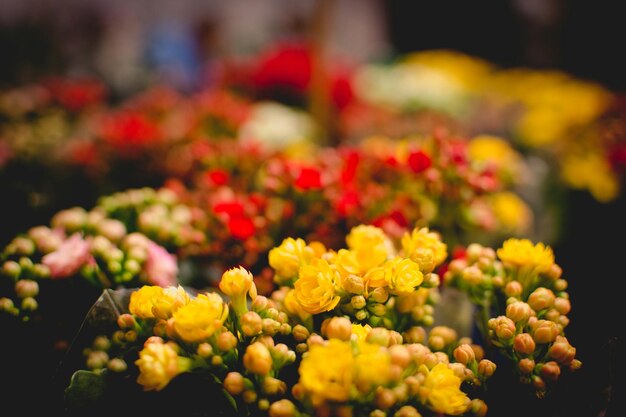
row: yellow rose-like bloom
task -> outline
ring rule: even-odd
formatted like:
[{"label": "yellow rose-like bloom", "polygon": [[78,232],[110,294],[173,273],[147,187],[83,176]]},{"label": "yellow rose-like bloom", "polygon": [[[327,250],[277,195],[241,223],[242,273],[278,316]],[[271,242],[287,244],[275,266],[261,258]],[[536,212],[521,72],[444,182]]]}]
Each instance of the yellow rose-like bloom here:
[{"label": "yellow rose-like bloom", "polygon": [[180,337],[185,341],[190,343],[204,341],[220,329],[228,315],[228,307],[217,293],[208,293],[206,294],[201,294],[186,305],[175,312],[173,316],[174,320],[174,328]]},{"label": "yellow rose-like bloom", "polygon": [[498,137],[487,135],[479,135],[471,140],[468,147],[468,152],[472,161],[491,163],[504,168],[513,173],[517,172],[521,161],[518,153],[512,148],[508,142]]},{"label": "yellow rose-like bloom", "polygon": [[458,415],[466,412],[470,403],[470,399],[460,389],[461,379],[455,375],[453,370],[443,363],[439,363],[429,372],[422,386],[421,400],[431,408],[434,412],[450,415]]},{"label": "yellow rose-like bloom", "polygon": [[293,317],[298,317],[302,323],[307,322],[311,315],[311,314],[304,310],[302,306],[296,298],[295,294],[295,290],[290,289],[287,293],[283,301],[283,305],[288,314]]},{"label": "yellow rose-like bloom", "polygon": [[352,327],[352,338],[357,340],[358,341],[365,341],[366,338],[372,328],[369,324],[362,325],[360,324],[354,324],[353,322]]},{"label": "yellow rose-like bloom", "polygon": [[307,245],[303,239],[288,238],[283,240],[281,245],[270,250],[269,255],[269,265],[275,270],[277,275],[277,279],[281,278],[287,280],[294,278],[298,273],[300,267],[309,263],[315,256],[315,250]]},{"label": "yellow rose-like bloom", "polygon": [[607,202],[614,199],[618,195],[619,189],[619,181],[606,158],[598,152],[590,151],[566,155],[561,162],[561,175],[564,181],[573,188],[580,189],[588,189],[594,197],[601,202]]},{"label": "yellow rose-like bloom", "polygon": [[491,195],[488,201],[497,220],[502,229],[514,233],[522,233],[528,229],[532,220],[532,213],[530,209],[523,200],[519,198],[516,194],[507,191],[496,193]]},{"label": "yellow rose-like bloom", "polygon": [[373,386],[386,384],[389,380],[390,376],[390,369],[391,363],[390,356],[386,348],[379,345],[362,342],[358,344],[359,352],[356,356],[355,361],[355,377],[357,386],[360,390],[367,391]]},{"label": "yellow rose-like bloom", "polygon": [[139,354],[139,358],[135,363],[138,367],[140,373],[137,382],[144,387],[146,391],[163,389],[171,380],[179,374],[187,371],[190,367],[190,360],[187,358],[179,357],[176,351],[171,345],[160,342],[146,343]]},{"label": "yellow rose-like bloom", "polygon": [[244,296],[249,293],[252,299],[256,298],[257,294],[257,290],[253,280],[252,274],[244,268],[242,266],[228,270],[223,274],[219,284],[220,290],[226,295],[230,297]]},{"label": "yellow rose-like bloom", "polygon": [[156,318],[153,312],[153,308],[159,299],[163,298],[163,288],[159,286],[144,286],[131,294],[129,309],[132,314],[140,318],[146,319],[151,318]]},{"label": "yellow rose-like bloom", "polygon": [[339,272],[342,277],[346,277],[350,275],[359,275],[362,273],[361,266],[358,261],[355,252],[350,250],[345,249],[341,249],[329,260],[334,268]]},{"label": "yellow rose-like bloom", "polygon": [[387,238],[383,230],[377,227],[369,225],[360,225],[351,229],[350,233],[346,237],[346,242],[349,249],[355,250],[360,248],[381,245],[385,244]]},{"label": "yellow rose-like bloom", "polygon": [[172,287],[164,288],[160,297],[155,298],[153,302],[154,304],[152,310],[154,316],[160,319],[167,320],[180,308],[186,305],[191,301],[191,297],[187,293],[181,285],[177,287]]},{"label": "yellow rose-like bloom", "polygon": [[299,368],[300,378],[299,382],[302,386],[311,396],[314,405],[320,405],[326,401],[344,402],[348,400],[352,384],[354,360],[351,343],[332,338],[326,345],[313,345],[303,358]]},{"label": "yellow rose-like bloom", "polygon": [[401,241],[402,248],[405,256],[412,259],[419,264],[419,258],[413,259],[416,255],[416,251],[421,248],[429,249],[432,250],[435,267],[441,264],[447,258],[447,246],[442,242],[438,233],[430,232],[428,228],[415,229],[410,233],[406,232]]},{"label": "yellow rose-like bloom", "polygon": [[305,311],[311,314],[317,314],[322,312],[329,311],[336,307],[341,297],[335,293],[335,289],[339,282],[339,277],[337,272],[323,259],[315,259],[311,265],[306,265],[300,268],[299,276],[294,285],[295,289],[294,294],[296,299]]},{"label": "yellow rose-like bloom", "polygon": [[364,277],[364,281],[367,288],[375,288],[387,286],[387,282],[385,278],[385,266],[381,266],[369,270]]},{"label": "yellow rose-like bloom", "polygon": [[554,263],[554,256],[551,248],[541,243],[535,245],[530,241],[526,239],[509,239],[503,243],[502,248],[497,249],[497,256],[504,262],[519,267],[525,267],[530,268],[538,273],[547,272]]},{"label": "yellow rose-like bloom", "polygon": [[413,292],[423,281],[423,275],[418,264],[410,259],[400,258],[396,258],[387,262],[384,267],[385,272],[384,275],[388,288],[398,294],[408,294]]}]

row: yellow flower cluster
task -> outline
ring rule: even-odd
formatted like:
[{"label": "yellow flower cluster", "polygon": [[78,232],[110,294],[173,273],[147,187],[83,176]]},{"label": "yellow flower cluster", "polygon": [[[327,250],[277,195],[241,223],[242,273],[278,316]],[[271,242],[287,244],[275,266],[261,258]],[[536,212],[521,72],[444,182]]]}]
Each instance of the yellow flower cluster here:
[{"label": "yellow flower cluster", "polygon": [[551,248],[541,243],[535,245],[530,241],[526,239],[509,239],[503,243],[503,247],[497,250],[497,256],[505,263],[520,268],[530,269],[538,273],[543,273],[548,272],[554,263],[554,255]]},{"label": "yellow flower cluster", "polygon": [[164,343],[162,339],[155,337],[151,337],[145,344],[139,355],[139,359],[134,363],[138,366],[140,373],[137,382],[144,387],[146,391],[163,389],[176,376],[190,369],[190,359],[181,357],[177,353],[177,346],[172,342]]},{"label": "yellow flower cluster", "polygon": [[269,264],[276,271],[275,278],[277,284],[281,284],[296,277],[301,266],[309,264],[316,254],[314,248],[306,244],[304,240],[300,238],[295,239],[291,238],[286,238],[281,245],[270,250],[269,255]]},{"label": "yellow flower cluster", "polygon": [[578,189],[588,189],[596,200],[603,202],[607,202],[615,198],[619,191],[619,181],[616,174],[612,169],[606,157],[596,150],[592,151],[586,151],[569,153],[560,161],[561,167],[561,175],[564,181],[572,187]]},{"label": "yellow flower cluster", "polygon": [[159,286],[144,286],[139,290],[131,293],[129,309],[131,313],[137,317],[144,319],[156,318],[165,320],[169,318],[180,308],[188,304],[191,299],[182,286],[163,288]]},{"label": "yellow flower cluster", "polygon": [[[306,242],[287,239],[277,248],[273,249],[272,266],[278,271],[292,271],[296,264],[300,264],[293,284],[294,290],[285,294],[283,303],[289,314],[303,318],[302,311],[311,314],[318,314],[330,311],[345,304],[350,304],[349,310],[360,323],[372,315],[384,317],[386,309],[385,303],[391,295],[395,296],[408,295],[416,291],[428,280],[429,286],[435,280],[429,275],[437,265],[441,264],[447,256],[446,245],[441,242],[439,235],[426,229],[416,229],[402,239],[404,257],[399,255],[391,240],[379,227],[361,225],[352,229],[346,239],[348,248],[337,251],[316,252],[305,257],[282,256],[286,253],[294,253],[294,248],[298,248],[297,253],[306,253]],[[294,305],[294,301],[298,303],[299,307]]]},{"label": "yellow flower cluster", "polygon": [[456,415],[463,414],[468,408],[470,401],[468,397],[459,389],[462,381],[446,364],[439,363],[429,371],[423,384],[420,393],[424,401],[428,403],[433,411],[440,413],[451,415]]},{"label": "yellow flower cluster", "polygon": [[532,222],[532,211],[528,206],[517,194],[507,191],[496,193],[490,195],[487,200],[495,217],[500,230],[505,230],[510,233],[518,234],[527,230]]},{"label": "yellow flower cluster", "polygon": [[173,316],[174,322],[174,328],[182,340],[189,343],[200,342],[207,339],[220,329],[228,315],[228,307],[223,301],[220,295],[216,293],[208,293],[199,295],[185,306],[176,311]]}]

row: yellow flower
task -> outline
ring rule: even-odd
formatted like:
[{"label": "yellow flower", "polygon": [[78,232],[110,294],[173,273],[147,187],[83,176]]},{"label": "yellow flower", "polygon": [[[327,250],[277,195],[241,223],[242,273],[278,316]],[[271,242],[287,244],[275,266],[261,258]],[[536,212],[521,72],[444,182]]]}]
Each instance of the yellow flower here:
[{"label": "yellow flower", "polygon": [[244,268],[242,266],[228,270],[223,274],[219,284],[220,289],[226,296],[233,297],[244,296],[249,293],[252,299],[256,298],[257,294],[256,287],[254,283],[252,274]]},{"label": "yellow flower", "polygon": [[339,281],[338,273],[323,259],[315,259],[311,265],[306,265],[300,268],[299,275],[295,283],[295,294],[296,299],[305,311],[312,314],[316,314],[334,309],[339,302],[340,296],[336,294],[335,289]]},{"label": "yellow flower", "polygon": [[360,324],[354,324],[353,322],[352,327],[352,338],[357,340],[358,341],[365,341],[366,338],[372,328],[369,324],[362,325]]},{"label": "yellow flower", "polygon": [[270,250],[269,255],[269,265],[276,271],[278,284],[282,284],[282,280],[289,280],[296,277],[301,266],[310,263],[315,256],[315,250],[307,245],[303,239],[288,238],[283,240],[281,245]]},{"label": "yellow flower", "polygon": [[479,162],[488,163],[504,168],[515,174],[519,169],[521,161],[520,156],[510,145],[507,141],[495,136],[485,135],[480,135],[475,137],[469,142],[468,151],[471,160]]},{"label": "yellow flower", "polygon": [[228,307],[217,293],[208,293],[206,294],[201,294],[196,298],[192,300],[185,306],[176,311],[173,316],[174,320],[174,328],[179,336],[185,341],[190,343],[204,341],[221,328],[228,315]]},{"label": "yellow flower", "polygon": [[419,264],[422,269],[422,265],[420,262],[420,258],[419,249],[427,249],[432,252],[434,264],[435,267],[441,264],[447,257],[447,246],[442,242],[438,233],[434,232],[430,232],[428,228],[424,228],[420,229],[416,228],[410,233],[406,232],[401,241],[402,247],[404,252],[404,256],[410,258]]},{"label": "yellow flower", "polygon": [[135,363],[138,367],[140,373],[137,382],[144,387],[146,391],[154,390],[158,391],[163,389],[171,380],[179,374],[185,372],[190,369],[190,360],[187,358],[179,357],[175,349],[168,343],[162,343],[162,340],[157,342],[149,342],[145,344],[143,349],[139,352],[139,358]]},{"label": "yellow flower", "polygon": [[532,219],[532,212],[525,202],[512,192],[503,192],[495,193],[490,196],[488,201],[491,206],[493,212],[497,219],[501,229],[513,233],[522,233],[527,230],[531,223]]},{"label": "yellow flower", "polygon": [[364,281],[367,288],[375,288],[387,286],[387,282],[385,278],[385,266],[381,266],[369,270],[364,277]]},{"label": "yellow flower", "polygon": [[596,151],[569,154],[563,159],[561,169],[561,175],[564,181],[573,188],[580,189],[588,189],[597,200],[603,202],[607,202],[614,199],[617,195],[619,191],[619,182],[609,163],[605,157]]},{"label": "yellow flower", "polygon": [[129,309],[132,314],[140,318],[146,319],[151,318],[155,318],[153,311],[156,301],[163,297],[163,288],[159,286],[144,286],[131,294]]},{"label": "yellow flower", "polygon": [[430,50],[410,54],[405,57],[404,62],[427,67],[437,71],[450,77],[465,88],[472,90],[479,88],[481,83],[491,72],[491,64],[481,59],[457,52],[446,50]]},{"label": "yellow flower", "polygon": [[384,267],[384,275],[388,288],[398,294],[408,294],[413,292],[423,281],[423,275],[420,270],[419,265],[410,259],[400,258],[396,258],[387,262]]},{"label": "yellow flower", "polygon": [[170,318],[178,309],[188,304],[191,300],[190,297],[181,285],[177,287],[172,287],[164,288],[160,297],[156,297],[153,302],[152,311],[155,317],[166,320]]},{"label": "yellow flower", "polygon": [[457,415],[462,414],[467,410],[471,400],[460,389],[461,379],[455,375],[453,370],[443,363],[439,363],[429,372],[422,385],[421,400],[435,412],[450,415]]},{"label": "yellow flower", "polygon": [[358,344],[359,352],[356,356],[355,361],[355,379],[359,390],[366,392],[374,386],[386,384],[390,378],[390,369],[391,363],[390,356],[386,348],[376,344],[362,342]]},{"label": "yellow flower", "polygon": [[307,322],[311,314],[304,310],[302,306],[296,298],[295,294],[295,290],[289,289],[283,301],[283,305],[288,314],[293,317],[298,317],[302,323]]},{"label": "yellow flower", "polygon": [[551,248],[541,243],[535,245],[530,241],[526,239],[509,239],[504,242],[502,248],[497,249],[497,256],[504,262],[519,267],[525,267],[530,268],[539,273],[547,272],[554,263],[554,256]]},{"label": "yellow flower", "polygon": [[313,345],[303,358],[299,368],[300,383],[306,392],[310,394],[314,405],[320,405],[326,401],[344,402],[349,399],[352,384],[354,360],[351,343],[332,338],[326,345]]},{"label": "yellow flower", "polygon": [[342,277],[346,277],[350,275],[359,275],[362,273],[361,266],[358,261],[355,252],[350,250],[344,249],[340,249],[332,258],[330,261],[333,267],[339,272]]},{"label": "yellow flower", "polygon": [[393,245],[381,228],[369,225],[360,225],[351,229],[346,239],[349,248],[353,252],[360,269],[363,274],[370,269],[380,265],[393,254]]}]

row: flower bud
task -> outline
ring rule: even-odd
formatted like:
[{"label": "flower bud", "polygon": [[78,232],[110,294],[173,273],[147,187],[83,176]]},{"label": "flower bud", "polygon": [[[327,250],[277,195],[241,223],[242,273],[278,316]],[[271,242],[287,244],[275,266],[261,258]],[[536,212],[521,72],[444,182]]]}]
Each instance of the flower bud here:
[{"label": "flower bud", "polygon": [[547,277],[553,280],[557,280],[561,277],[562,273],[562,268],[558,265],[553,263],[546,273]]},{"label": "flower bud", "polygon": [[453,353],[455,360],[461,364],[466,365],[471,362],[475,360],[475,356],[472,347],[468,344],[462,344],[455,349]]},{"label": "flower bud", "polygon": [[413,326],[407,330],[404,334],[404,338],[407,343],[423,343],[426,337],[426,333],[423,327],[419,326]]},{"label": "flower bud", "polygon": [[361,295],[356,295],[358,296],[353,296],[351,299],[351,305],[354,309],[359,310],[365,307],[366,305],[366,298]]},{"label": "flower bud", "polygon": [[219,349],[224,352],[234,349],[237,345],[238,339],[229,331],[227,331],[222,333],[217,336],[216,344]]},{"label": "flower bud", "polygon": [[3,298],[0,298],[0,311],[2,311],[9,312],[9,311],[14,309],[14,302],[10,299],[5,297],[1,297]]},{"label": "flower bud", "polygon": [[244,314],[241,318],[241,327],[242,331],[246,336],[250,337],[255,336],[261,333],[263,329],[263,321],[261,317],[257,312],[253,311],[249,311]]},{"label": "flower bud", "polygon": [[127,369],[127,364],[123,359],[119,358],[112,358],[108,363],[107,368],[111,371],[117,373],[125,372]]},{"label": "flower bud", "polygon": [[109,357],[107,353],[103,351],[92,351],[88,356],[86,364],[88,368],[93,370],[100,369],[105,367],[109,361]]},{"label": "flower bud", "polygon": [[554,287],[557,292],[561,292],[567,289],[568,285],[567,281],[563,279],[559,279],[554,283]]},{"label": "flower bud", "polygon": [[477,260],[481,255],[483,251],[483,247],[479,244],[475,243],[469,244],[466,250],[466,256],[468,260],[468,261],[472,262]]},{"label": "flower bud", "polygon": [[525,355],[530,355],[534,352],[535,348],[535,342],[529,333],[521,333],[516,336],[514,340],[513,346],[515,351],[520,354]]},{"label": "flower bud", "polygon": [[14,279],[16,279],[20,276],[21,272],[21,268],[19,264],[17,262],[13,261],[6,261],[3,265],[2,271],[5,275]]},{"label": "flower bud", "polygon": [[545,381],[540,377],[536,375],[531,376],[531,381],[536,390],[542,392],[540,391],[545,391],[546,387]]},{"label": "flower bud", "polygon": [[522,374],[524,374],[528,375],[532,373],[534,369],[535,365],[535,361],[529,358],[524,358],[519,361],[518,366],[519,369]]},{"label": "flower bud", "polygon": [[368,312],[365,310],[360,310],[356,312],[355,315],[356,320],[361,321],[362,321],[366,320],[369,316]]},{"label": "flower bud", "polygon": [[555,299],[554,306],[559,313],[564,315],[568,314],[571,310],[571,304],[569,300],[565,298],[559,297]]},{"label": "flower bud", "polygon": [[[32,268],[33,273],[37,278],[44,279],[50,278],[51,273],[50,268],[49,266],[42,264],[38,263],[33,265],[33,270]],[[85,265],[83,268],[90,266],[91,265]]]},{"label": "flower bud", "polygon": [[421,417],[421,415],[414,406],[406,405],[404,406],[403,406],[394,413],[394,417]]},{"label": "flower bud", "polygon": [[298,414],[295,405],[290,400],[286,399],[281,399],[271,404],[268,411],[269,417],[294,417]]},{"label": "flower bud", "polygon": [[280,329],[280,323],[270,318],[265,318],[263,319],[262,320],[262,329],[263,333],[270,336],[274,336]]},{"label": "flower bud", "polygon": [[201,357],[206,359],[207,358],[211,357],[213,353],[213,347],[208,343],[204,342],[204,343],[199,344],[197,348],[197,354]]},{"label": "flower bud", "polygon": [[532,336],[536,343],[543,344],[553,342],[559,334],[559,330],[557,326],[554,322],[545,320],[539,320],[531,327],[531,332]]},{"label": "flower bud", "polygon": [[582,366],[582,362],[580,360],[576,359],[575,359],[569,364],[569,368],[571,372],[578,370]]},{"label": "flower bud", "polygon": [[463,280],[472,285],[479,285],[483,282],[484,276],[483,272],[476,266],[470,266],[463,271],[462,276]]},{"label": "flower bud", "polygon": [[555,359],[559,363],[564,365],[568,365],[574,360],[576,353],[576,348],[570,345],[567,339],[561,336],[557,336],[555,343],[552,345],[548,351],[548,357]]},{"label": "flower bud", "polygon": [[497,337],[502,340],[508,340],[514,337],[516,333],[516,329],[515,324],[512,320],[505,316],[500,316],[495,319],[494,330]]},{"label": "flower bud", "polygon": [[377,303],[384,303],[388,300],[389,296],[389,294],[387,290],[383,287],[378,287],[373,290],[369,295],[369,299]]},{"label": "flower bud", "polygon": [[243,267],[236,268],[233,268],[224,272],[220,281],[219,286],[220,290],[226,295],[232,298],[238,297],[242,297],[249,293],[251,298],[255,299],[257,295],[256,287],[254,283],[252,274]]},{"label": "flower bud", "polygon": [[133,330],[128,330],[124,335],[125,340],[130,343],[134,343],[137,340],[138,336],[137,332]]},{"label": "flower bud", "polygon": [[217,367],[222,365],[223,364],[223,360],[222,356],[217,355],[213,355],[215,356],[212,356],[210,361],[211,365]]},{"label": "flower bud", "polygon": [[527,321],[530,317],[532,313],[531,307],[526,303],[519,301],[507,305],[506,310],[506,316],[512,320],[516,323],[522,322],[523,323]]},{"label": "flower bud", "polygon": [[32,280],[26,279],[18,280],[15,284],[15,291],[16,295],[20,298],[34,297],[38,295],[39,291],[39,286],[37,282]]},{"label": "flower bud", "polygon": [[270,405],[269,400],[265,398],[261,399],[260,399],[257,404],[257,408],[262,411],[267,411]]},{"label": "flower bud", "polygon": [[549,361],[544,364],[541,367],[539,372],[541,376],[544,380],[555,381],[559,378],[560,372],[560,368],[557,363],[553,361]]},{"label": "flower bud", "polygon": [[135,319],[131,314],[125,313],[121,315],[117,318],[117,323],[120,329],[124,330],[133,329],[137,326],[137,323]]},{"label": "flower bud", "polygon": [[496,369],[496,364],[489,360],[485,359],[482,359],[478,364],[478,368],[477,368],[479,375],[481,375],[487,378],[491,377],[494,373]]},{"label": "flower bud", "polygon": [[94,350],[99,350],[106,351],[110,349],[111,345],[111,343],[109,339],[105,336],[100,335],[102,336],[97,336],[94,340],[92,346]]},{"label": "flower bud", "polygon": [[302,342],[306,340],[309,336],[310,334],[307,328],[303,326],[298,324],[299,325],[294,326],[292,332],[292,334],[294,338],[297,342]]},{"label": "flower bud", "polygon": [[555,298],[554,293],[550,290],[541,286],[531,293],[528,299],[528,303],[533,310],[538,311],[543,310],[549,308],[554,304]]},{"label": "flower bud", "polygon": [[398,365],[403,368],[406,368],[411,360],[411,356],[409,352],[406,347],[407,346],[396,344],[398,345],[393,345],[389,347],[389,352],[392,364]]},{"label": "flower bud", "polygon": [[22,300],[21,307],[21,309],[25,311],[33,311],[37,310],[38,306],[38,305],[37,301],[33,298],[31,297],[27,297]]},{"label": "flower bud", "polygon": [[504,292],[507,297],[518,297],[522,294],[523,288],[520,282],[516,281],[510,281],[505,287]]},{"label": "flower bud", "polygon": [[257,296],[257,297],[253,299],[251,306],[253,311],[257,312],[258,313],[268,308],[269,302],[269,300],[264,296]]},{"label": "flower bud", "polygon": [[395,331],[391,330],[390,333],[390,341],[389,346],[396,345],[401,345],[403,342],[403,338],[401,334]]},{"label": "flower bud", "polygon": [[475,344],[470,344],[475,356],[475,359],[478,361],[482,360],[484,358],[485,354],[483,347],[479,345]]},{"label": "flower bud", "polygon": [[326,329],[326,337],[329,339],[337,339],[345,341],[349,341],[352,333],[352,325],[349,319],[342,317],[333,317],[326,322],[325,331]]},{"label": "flower bud", "polygon": [[372,411],[371,411],[369,415],[369,417],[387,417],[387,413],[384,411],[380,409],[376,409]]},{"label": "flower bud", "polygon": [[281,395],[285,393],[287,388],[286,383],[278,379],[268,376],[263,379],[262,388],[264,393],[268,395]]},{"label": "flower bud", "polygon": [[271,371],[273,364],[269,350],[265,345],[259,342],[255,342],[248,346],[243,358],[244,365],[248,371],[258,375],[266,375]]},{"label": "flower bud", "polygon": [[257,401],[258,396],[256,392],[252,390],[245,390],[242,396],[245,403],[250,404],[251,404]]},{"label": "flower bud", "polygon": [[380,408],[384,410],[392,408],[396,401],[395,396],[390,389],[383,388],[379,388],[376,392],[375,404]]},{"label": "flower bud", "polygon": [[376,344],[384,347],[388,346],[391,340],[391,336],[389,330],[381,327],[372,328],[366,337],[366,341],[370,343]]},{"label": "flower bud", "polygon": [[387,310],[386,306],[384,304],[376,303],[372,303],[367,306],[368,311],[375,316],[383,316],[386,314]]},{"label": "flower bud", "polygon": [[463,271],[467,266],[467,261],[463,259],[455,259],[450,262],[449,267],[449,271],[453,272],[454,273],[459,273]]},{"label": "flower bud", "polygon": [[473,399],[470,404],[469,409],[473,415],[474,414],[477,417],[485,417],[487,413],[488,409],[487,404],[483,401],[479,399]]},{"label": "flower bud", "polygon": [[352,294],[361,295],[365,291],[365,286],[364,282],[362,278],[358,276],[353,274],[348,274],[350,275],[342,276],[341,281],[341,286],[348,292]]},{"label": "flower bud", "polygon": [[445,341],[442,336],[436,335],[430,335],[428,339],[428,345],[431,349],[436,350],[440,350],[444,349],[445,345]]}]

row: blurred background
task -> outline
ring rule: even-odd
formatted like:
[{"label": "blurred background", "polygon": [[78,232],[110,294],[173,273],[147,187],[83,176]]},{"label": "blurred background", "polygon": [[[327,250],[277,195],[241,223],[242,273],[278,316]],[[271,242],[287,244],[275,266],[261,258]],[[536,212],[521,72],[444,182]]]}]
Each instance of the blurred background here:
[{"label": "blurred background", "polygon": [[[501,67],[555,68],[601,84],[615,92],[626,92],[626,61],[623,56],[626,25],[619,1],[563,0],[408,1],[398,0],[303,0],[299,1],[271,0],[134,0],[5,0],[0,3],[0,90],[31,83],[53,75],[97,77],[107,86],[111,102],[118,101],[159,82],[186,94],[208,88],[229,73],[226,63],[252,56],[280,41],[317,41],[329,57],[338,57],[347,66],[389,61],[399,54],[432,49],[452,49],[488,60]],[[566,196],[567,212],[560,239],[555,244],[556,257],[571,283],[570,292],[574,307],[568,332],[585,366],[581,372],[586,383],[566,386],[560,395],[585,408],[585,396],[592,402],[613,401],[607,415],[617,417],[620,398],[616,393],[624,388],[624,361],[616,348],[623,347],[622,296],[616,286],[623,278],[623,238],[626,234],[626,202],[623,195],[604,205],[583,191],[571,191]],[[75,204],[91,206],[98,195],[86,193],[78,197],[70,189],[60,190],[55,205],[37,211],[37,195],[20,203],[10,200],[20,185],[3,175],[2,218],[2,245],[18,232],[47,221],[54,211]],[[46,181],[35,171],[28,174],[35,185]]]}]

